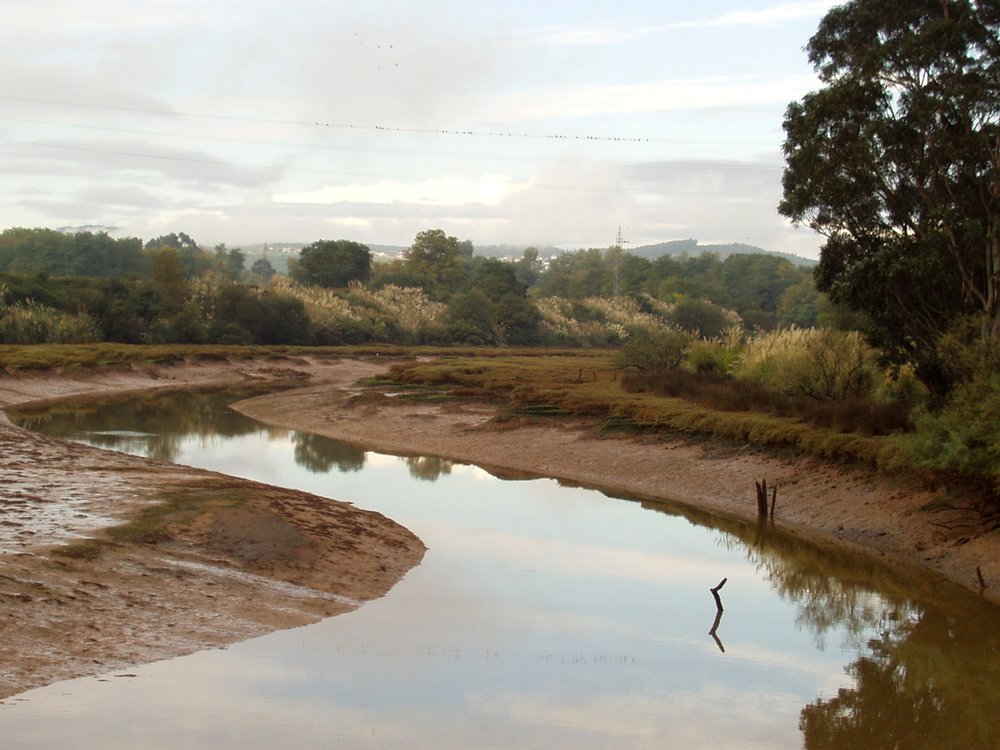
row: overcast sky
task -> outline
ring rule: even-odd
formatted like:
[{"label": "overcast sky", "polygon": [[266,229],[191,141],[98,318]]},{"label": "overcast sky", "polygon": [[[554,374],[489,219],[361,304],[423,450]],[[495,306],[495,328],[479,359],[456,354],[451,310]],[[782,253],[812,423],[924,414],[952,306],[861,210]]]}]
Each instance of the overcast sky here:
[{"label": "overcast sky", "polygon": [[0,10],[0,227],[108,225],[142,238],[184,230],[204,246],[346,238],[372,244],[408,245],[418,231],[435,227],[477,244],[530,243],[575,248],[613,245],[619,226],[631,246],[675,239],[747,243],[815,258],[821,238],[805,228],[794,229],[775,210],[780,199],[782,119],[787,104],[819,86],[803,48],[833,1],[691,0],[349,0],[1,0]]}]

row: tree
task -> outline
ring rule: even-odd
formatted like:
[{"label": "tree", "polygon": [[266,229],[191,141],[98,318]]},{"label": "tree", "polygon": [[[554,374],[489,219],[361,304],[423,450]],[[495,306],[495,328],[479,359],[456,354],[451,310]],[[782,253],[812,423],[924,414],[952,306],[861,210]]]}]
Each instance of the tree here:
[{"label": "tree", "polygon": [[218,272],[222,277],[228,281],[233,282],[238,281],[244,270],[245,264],[245,255],[241,249],[237,248],[228,249],[224,243],[221,243],[215,247],[215,255],[213,263],[214,270]]},{"label": "tree", "polygon": [[925,381],[943,391],[948,385],[936,352],[937,342],[956,319],[969,314],[980,315],[982,339],[1000,342],[1000,6],[983,0],[855,0],[831,9],[808,44],[808,54],[825,87],[788,106],[786,113],[784,198],[778,209],[797,223],[804,222],[827,237],[815,275],[817,288],[869,317],[872,340],[900,360],[912,361]]},{"label": "tree", "polygon": [[543,264],[539,257],[539,252],[534,246],[525,248],[520,259],[513,264],[515,273],[518,279],[527,287],[532,287],[543,269]]},{"label": "tree", "polygon": [[212,257],[201,249],[194,239],[185,233],[181,232],[158,236],[147,241],[144,247],[148,253],[154,256],[157,250],[170,249],[175,251],[175,255],[179,260],[187,278],[195,278],[213,266]]},{"label": "tree", "polygon": [[331,288],[345,288],[353,281],[366,282],[371,274],[372,253],[368,247],[356,242],[342,239],[337,241],[322,240],[314,242],[301,250],[297,263],[290,270],[292,278],[300,283]]},{"label": "tree", "polygon": [[679,367],[693,341],[693,337],[688,333],[674,329],[665,329],[654,331],[647,328],[638,328],[631,331],[622,348],[619,358],[620,364],[633,367],[653,375],[659,375]]},{"label": "tree", "polygon": [[150,274],[152,285],[159,297],[164,311],[170,314],[175,313],[183,307],[184,303],[190,295],[190,285],[187,280],[184,265],[181,256],[181,250],[169,247],[152,250]]},{"label": "tree", "polygon": [[445,294],[460,281],[463,275],[463,261],[471,257],[471,242],[459,242],[456,237],[446,235],[443,230],[435,229],[418,233],[412,245],[405,253],[405,266],[417,277],[421,279],[424,287],[429,293]]},{"label": "tree", "polygon": [[670,321],[675,325],[683,330],[706,339],[719,337],[725,329],[737,324],[738,320],[732,313],[709,301],[692,298],[683,298],[675,305],[670,315]]},{"label": "tree", "polygon": [[268,260],[262,257],[255,260],[251,266],[251,272],[259,277],[266,284],[270,282],[271,278],[275,275],[276,271]]}]

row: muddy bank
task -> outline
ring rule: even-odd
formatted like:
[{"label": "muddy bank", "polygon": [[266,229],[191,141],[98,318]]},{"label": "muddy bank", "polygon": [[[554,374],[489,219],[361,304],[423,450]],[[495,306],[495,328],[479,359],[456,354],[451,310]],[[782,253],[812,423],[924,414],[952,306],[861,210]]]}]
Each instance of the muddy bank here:
[{"label": "muddy bank", "polygon": [[[385,517],[300,493],[57,441],[16,428],[0,414],[0,624],[0,697],[69,677],[126,670],[132,665],[223,645],[281,628],[313,622],[383,594],[422,557],[425,548],[413,535]],[[82,398],[152,389],[278,381],[303,387],[242,402],[239,410],[264,422],[318,433],[386,452],[435,455],[507,471],[545,475],[649,497],[676,500],[719,514],[750,519],[755,515],[754,479],[778,485],[778,524],[938,572],[968,588],[977,589],[976,566],[991,585],[985,596],[1000,601],[1000,532],[986,530],[973,513],[942,507],[934,493],[904,481],[806,459],[789,459],[686,442],[596,438],[583,421],[530,424],[499,430],[490,422],[494,409],[482,404],[424,404],[388,398],[350,398],[356,379],[382,371],[384,363],[302,359],[273,362],[219,362],[163,367],[140,366],[92,373],[73,372],[0,376],[0,407],[55,399]],[[113,541],[102,545],[96,558],[80,540],[135,517],[154,503],[177,498],[198,497],[197,511],[180,509],[168,517],[167,534],[151,543]],[[75,546],[75,556],[52,555],[54,546]]]},{"label": "muddy bank", "polygon": [[778,487],[776,518],[779,525],[908,565],[932,570],[967,588],[979,591],[977,566],[988,583],[985,596],[1000,603],[1000,531],[990,529],[976,513],[960,506],[952,507],[935,492],[900,477],[892,478],[862,469],[839,466],[808,458],[781,458],[747,449],[740,450],[687,441],[597,437],[587,423],[566,421],[499,429],[489,421],[495,412],[487,405],[457,404],[436,405],[391,398],[350,399],[323,385],[246,400],[235,406],[240,411],[266,423],[314,432],[385,452],[435,455],[503,470],[549,476],[646,497],[677,501],[702,510],[749,520],[756,519],[755,479]]},{"label": "muddy bank", "polygon": [[[279,629],[311,623],[384,595],[424,554],[423,544],[405,529],[381,515],[302,493],[59,441],[17,428],[0,414],[0,652],[0,698],[61,679],[126,669],[133,665],[224,645]],[[88,373],[19,374],[0,377],[0,406],[162,388],[222,386],[249,382],[324,383],[336,390],[383,368],[377,363],[299,359],[274,362],[219,362],[163,367],[139,367]],[[140,524],[127,536],[108,537],[107,528],[132,521],[165,500],[170,508],[150,530]]]}]

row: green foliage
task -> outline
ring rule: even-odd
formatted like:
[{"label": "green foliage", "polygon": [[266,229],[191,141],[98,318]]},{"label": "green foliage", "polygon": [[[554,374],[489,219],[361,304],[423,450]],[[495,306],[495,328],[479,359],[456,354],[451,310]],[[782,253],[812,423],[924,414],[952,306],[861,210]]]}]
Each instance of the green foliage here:
[{"label": "green foliage", "polygon": [[181,309],[191,294],[191,288],[181,251],[170,247],[153,250],[151,254],[151,266],[150,273],[152,285],[158,296],[164,310],[169,313],[175,313]]},{"label": "green foliage", "polygon": [[985,316],[982,336],[1000,339],[1000,234],[1000,196],[995,187],[1000,178],[1000,100],[997,94],[998,30],[1000,23],[995,3],[954,0],[930,3],[854,0],[831,9],[807,47],[824,87],[789,105],[784,122],[786,167],[781,212],[796,222],[804,222],[828,237],[816,274],[817,286],[835,301],[867,314],[872,341],[898,362],[911,361],[927,384],[942,394],[949,380],[942,370],[936,343],[957,317],[977,311]]},{"label": "green foliage", "polygon": [[465,260],[471,256],[471,244],[459,242],[456,237],[447,235],[439,228],[418,233],[405,255],[405,268],[416,278],[420,280],[420,284],[433,297],[442,298],[462,280],[464,274]]},{"label": "green foliage", "polygon": [[935,410],[923,410],[917,418],[915,432],[903,443],[912,459],[925,468],[978,478],[988,485],[992,494],[1000,498],[1000,347],[989,345],[977,339],[969,340],[969,328],[975,325],[975,320],[966,320],[942,340],[942,354],[952,378],[958,381],[942,404]]},{"label": "green foliage", "polygon": [[213,270],[225,279],[232,282],[239,281],[244,271],[245,261],[245,254],[238,248],[228,249],[224,243],[216,246],[213,261]]},{"label": "green foliage", "polygon": [[819,326],[820,320],[820,296],[812,279],[806,279],[787,288],[782,295],[779,301],[776,313],[777,325],[783,328],[795,327],[800,328],[811,328]]},{"label": "green foliage", "polygon": [[645,328],[633,329],[621,350],[620,365],[633,367],[649,372],[659,372],[678,368],[693,342],[692,334],[669,327],[655,332]]},{"label": "green foliage", "polygon": [[728,328],[738,323],[739,318],[732,312],[705,300],[690,298],[683,298],[675,304],[669,316],[670,321],[678,327],[696,336],[704,338],[714,338],[719,336]]},{"label": "green foliage", "polygon": [[252,263],[250,270],[256,276],[265,284],[269,283],[276,272],[270,262],[265,258],[259,258]]},{"label": "green foliage", "polygon": [[6,307],[0,307],[0,343],[11,344],[89,343],[99,341],[101,337],[99,330],[90,317],[82,313],[74,314],[65,313],[46,306],[28,301],[16,303]]},{"label": "green foliage", "polygon": [[86,232],[68,234],[49,229],[10,228],[0,233],[0,271],[18,273],[43,272],[64,276],[79,275],[109,277],[145,272],[148,262],[142,251],[141,241],[136,238],[113,239],[107,234]]},{"label": "green foliage", "polygon": [[347,240],[320,240],[312,243],[302,250],[296,263],[290,267],[291,277],[300,284],[330,288],[345,288],[353,282],[367,282],[371,274],[372,256],[370,249],[365,245]]},{"label": "green foliage", "polygon": [[214,258],[199,247],[195,240],[185,233],[181,232],[160,236],[147,241],[145,248],[148,255],[154,256],[161,250],[172,250],[174,255],[182,267],[184,276],[189,279],[197,276],[212,268],[215,262]]},{"label": "green foliage", "polygon": [[695,373],[704,374],[726,375],[734,366],[740,354],[741,350],[718,341],[707,341],[703,340],[694,342],[689,349],[687,355],[687,364]]},{"label": "green foliage", "polygon": [[734,370],[736,377],[778,392],[802,396],[818,401],[824,401],[854,397],[866,397],[872,395],[881,375],[875,352],[858,333],[815,329],[790,329],[750,338]]}]

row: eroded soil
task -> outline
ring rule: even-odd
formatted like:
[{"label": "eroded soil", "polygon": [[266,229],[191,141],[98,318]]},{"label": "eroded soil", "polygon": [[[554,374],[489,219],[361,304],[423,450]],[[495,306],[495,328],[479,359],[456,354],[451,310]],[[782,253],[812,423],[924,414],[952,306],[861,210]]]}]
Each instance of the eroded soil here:
[{"label": "eroded soil", "polygon": [[[387,592],[424,555],[424,545],[408,531],[383,516],[306,494],[60,441],[20,429],[0,415],[0,698],[61,679],[122,669],[129,666],[228,644],[277,629],[302,625],[352,609]],[[34,375],[0,378],[0,405],[149,388],[223,384],[253,380],[324,381],[336,389],[381,369],[381,365],[347,360],[336,363],[302,360],[284,363],[245,362],[148,368],[79,376]],[[142,530],[123,540],[108,536],[103,529],[130,521],[164,500],[177,508],[159,520],[154,533]]]}]

